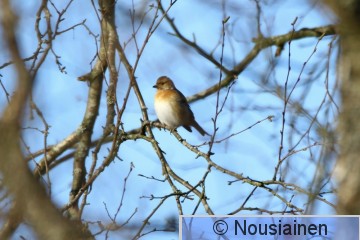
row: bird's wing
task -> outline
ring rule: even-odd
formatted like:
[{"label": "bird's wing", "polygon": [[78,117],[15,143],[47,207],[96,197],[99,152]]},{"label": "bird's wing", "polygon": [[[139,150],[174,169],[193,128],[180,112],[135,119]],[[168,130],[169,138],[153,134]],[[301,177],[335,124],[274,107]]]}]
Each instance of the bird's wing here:
[{"label": "bird's wing", "polygon": [[178,92],[176,100],[177,101],[183,105],[187,106],[190,110],[190,107],[187,101],[185,96],[178,90],[176,88],[177,94]]}]

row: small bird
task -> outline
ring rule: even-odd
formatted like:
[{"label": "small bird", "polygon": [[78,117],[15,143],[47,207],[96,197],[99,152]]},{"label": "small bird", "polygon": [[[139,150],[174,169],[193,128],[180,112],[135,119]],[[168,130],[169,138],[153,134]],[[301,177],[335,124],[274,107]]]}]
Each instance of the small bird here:
[{"label": "small bird", "polygon": [[182,125],[187,131],[192,132],[191,126],[193,126],[202,136],[209,135],[196,121],[188,103],[185,97],[175,86],[172,80],[165,76],[160,76],[154,86],[157,90],[154,103],[155,111],[161,123],[165,124],[167,126],[173,130]]}]

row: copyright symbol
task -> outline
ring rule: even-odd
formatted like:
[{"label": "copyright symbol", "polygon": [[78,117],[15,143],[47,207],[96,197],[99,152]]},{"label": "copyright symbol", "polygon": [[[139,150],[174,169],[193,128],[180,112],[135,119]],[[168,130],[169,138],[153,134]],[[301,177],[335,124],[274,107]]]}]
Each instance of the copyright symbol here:
[{"label": "copyright symbol", "polygon": [[216,233],[218,235],[223,235],[227,232],[228,228],[228,227],[227,223],[223,220],[218,220],[216,221],[215,221],[213,225],[213,229],[214,233]]}]

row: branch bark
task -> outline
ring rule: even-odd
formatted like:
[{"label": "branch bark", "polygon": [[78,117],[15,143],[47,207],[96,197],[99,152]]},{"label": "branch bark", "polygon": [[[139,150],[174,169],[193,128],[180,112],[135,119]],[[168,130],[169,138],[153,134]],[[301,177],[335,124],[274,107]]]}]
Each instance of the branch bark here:
[{"label": "branch bark", "polygon": [[338,161],[338,179],[339,183],[338,198],[338,213],[346,215],[349,214],[360,214],[360,178],[359,174],[360,164],[360,126],[359,122],[360,116],[360,63],[359,59],[360,55],[360,30],[358,24],[360,20],[360,0],[343,1],[329,0],[325,1],[334,11],[340,19],[340,25],[339,29],[341,38],[341,58],[339,64],[340,68],[342,109],[339,120],[338,131],[340,135],[340,157]]},{"label": "branch bark", "polygon": [[38,235],[39,239],[86,239],[91,237],[83,232],[81,224],[73,224],[62,216],[52,203],[43,188],[32,174],[28,167],[21,150],[19,139],[20,134],[20,125],[23,109],[27,101],[33,86],[34,77],[29,74],[21,58],[17,42],[16,31],[16,23],[17,19],[13,11],[9,0],[3,0],[0,5],[1,15],[1,22],[3,27],[4,39],[13,60],[17,74],[17,85],[16,92],[9,103],[0,120],[0,130],[1,134],[0,143],[0,155],[2,158],[0,162],[0,169],[3,179],[3,183],[13,197],[13,202],[22,212],[24,220],[28,221]]}]

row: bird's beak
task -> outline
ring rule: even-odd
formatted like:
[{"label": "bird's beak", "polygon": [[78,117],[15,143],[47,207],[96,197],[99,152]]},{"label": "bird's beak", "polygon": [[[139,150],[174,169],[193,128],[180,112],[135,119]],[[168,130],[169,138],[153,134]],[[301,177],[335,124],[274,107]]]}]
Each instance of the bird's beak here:
[{"label": "bird's beak", "polygon": [[153,88],[157,88],[157,85],[154,85]]}]

